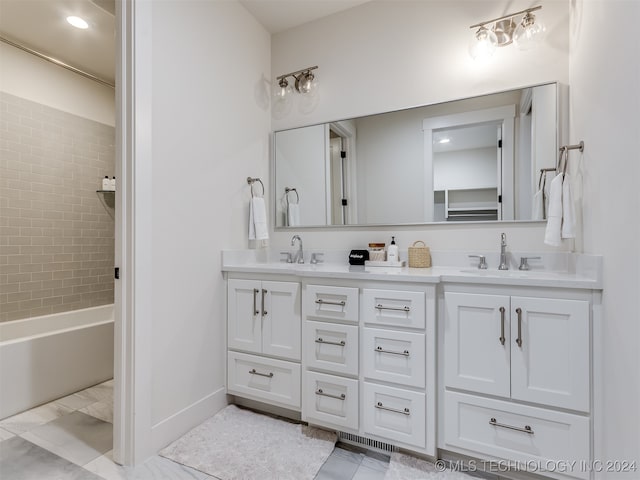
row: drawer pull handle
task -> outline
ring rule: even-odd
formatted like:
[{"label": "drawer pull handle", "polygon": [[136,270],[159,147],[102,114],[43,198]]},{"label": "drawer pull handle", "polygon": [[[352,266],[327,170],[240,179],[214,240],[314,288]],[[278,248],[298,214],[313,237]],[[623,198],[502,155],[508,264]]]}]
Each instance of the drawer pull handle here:
[{"label": "drawer pull handle", "polygon": [[375,409],[376,408],[393,412],[409,416],[410,412],[409,408],[405,408],[402,410],[391,408],[385,406],[380,402],[376,402],[378,403],[375,405]]},{"label": "drawer pull handle", "polygon": [[318,389],[315,393],[316,395],[323,396],[340,400],[345,400],[347,396],[343,393],[339,395],[336,395],[324,393],[322,389]]},{"label": "drawer pull handle", "polygon": [[271,372],[267,374],[258,372],[254,369],[253,369],[249,371],[250,374],[255,375],[271,378],[275,375]]},{"label": "drawer pull handle", "polygon": [[491,418],[489,422],[489,424],[493,426],[505,428],[521,432],[529,434],[534,434],[534,432],[529,425],[525,425],[524,428],[503,424],[497,422],[496,418]]},{"label": "drawer pull handle", "polygon": [[401,307],[397,307],[385,306],[381,304],[378,304],[374,307],[378,310],[389,310],[400,311],[409,312],[410,308],[406,306]]},{"label": "drawer pull handle", "polygon": [[410,357],[410,353],[407,349],[402,352],[385,350],[381,347],[379,346],[374,349],[375,352],[399,355]]},{"label": "drawer pull handle", "polygon": [[253,289],[253,306],[254,316],[258,315],[260,313],[257,308],[257,295],[259,292],[259,290],[257,289]]},{"label": "drawer pull handle", "polygon": [[516,341],[517,345],[521,348],[523,343],[522,336],[522,311],[520,308],[516,308],[517,317],[518,325],[518,335]]},{"label": "drawer pull handle", "polygon": [[321,299],[317,299],[316,301],[315,299],[315,303],[321,305],[333,305],[345,307],[346,303],[343,299],[343,301],[334,302]]},{"label": "drawer pull handle", "polygon": [[346,344],[347,343],[343,340],[339,342],[326,341],[321,338],[317,338],[315,341],[315,343],[332,345],[341,346],[345,346]]},{"label": "drawer pull handle", "polygon": [[499,312],[500,310],[501,320],[501,335],[499,338],[501,345],[505,345],[505,307],[500,307]]},{"label": "drawer pull handle", "polygon": [[266,316],[267,315],[267,311],[265,309],[265,296],[267,292],[267,290],[266,289],[262,289],[262,295],[261,299],[262,307],[262,316]]}]

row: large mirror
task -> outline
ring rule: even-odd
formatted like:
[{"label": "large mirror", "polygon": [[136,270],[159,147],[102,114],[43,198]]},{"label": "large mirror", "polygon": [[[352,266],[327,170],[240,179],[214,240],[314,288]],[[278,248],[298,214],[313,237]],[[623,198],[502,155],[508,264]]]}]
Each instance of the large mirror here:
[{"label": "large mirror", "polygon": [[274,132],[274,157],[275,227],[420,224],[436,222],[540,220],[532,217],[533,196],[556,166],[558,143],[558,84],[550,83],[516,90],[421,107]]}]

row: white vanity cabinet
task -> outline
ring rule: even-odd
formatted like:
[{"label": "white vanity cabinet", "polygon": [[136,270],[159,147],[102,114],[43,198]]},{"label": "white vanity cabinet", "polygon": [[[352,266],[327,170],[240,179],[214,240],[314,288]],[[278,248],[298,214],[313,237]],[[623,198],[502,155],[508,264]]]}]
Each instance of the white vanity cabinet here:
[{"label": "white vanity cabinet", "polygon": [[[563,297],[562,291],[494,287],[484,292],[479,287],[465,292],[463,286],[445,288],[443,333],[444,339],[443,365],[444,371],[444,439],[446,448],[457,447],[464,450],[460,453],[492,457],[534,465],[544,462],[586,460],[590,459],[591,357],[591,307],[589,294],[570,291]],[[589,479],[588,473],[576,470],[564,475]],[[565,478],[555,472],[546,472],[548,476]]]},{"label": "white vanity cabinet", "polygon": [[227,343],[228,347],[227,364],[227,385],[229,393],[259,401],[264,401],[295,410],[301,409],[301,371],[300,367],[301,353],[301,310],[300,283],[291,281],[283,281],[237,278],[230,278],[227,287]]}]

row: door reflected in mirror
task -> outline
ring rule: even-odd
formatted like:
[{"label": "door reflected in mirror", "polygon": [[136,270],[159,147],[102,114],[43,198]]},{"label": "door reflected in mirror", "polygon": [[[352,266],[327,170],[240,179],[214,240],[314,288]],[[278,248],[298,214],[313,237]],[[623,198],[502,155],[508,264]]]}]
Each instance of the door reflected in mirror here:
[{"label": "door reflected in mirror", "polygon": [[558,84],[553,83],[445,103],[274,132],[275,227],[420,224],[436,222],[459,222],[531,220],[533,196],[537,188],[541,169],[555,167],[558,135]]}]

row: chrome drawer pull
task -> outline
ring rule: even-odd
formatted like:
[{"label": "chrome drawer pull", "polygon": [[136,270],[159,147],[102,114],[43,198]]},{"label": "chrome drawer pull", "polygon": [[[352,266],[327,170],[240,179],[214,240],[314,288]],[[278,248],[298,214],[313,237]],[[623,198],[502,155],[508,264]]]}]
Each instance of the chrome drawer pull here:
[{"label": "chrome drawer pull", "polygon": [[332,345],[341,346],[345,346],[346,344],[347,343],[343,340],[339,342],[326,341],[321,338],[317,338],[315,341],[315,343],[325,344]]},{"label": "chrome drawer pull", "polygon": [[407,349],[402,352],[391,351],[385,350],[381,347],[379,346],[374,349],[375,352],[391,354],[398,355],[406,356],[410,356],[410,353]]},{"label": "chrome drawer pull", "polygon": [[271,372],[267,374],[258,372],[254,369],[253,369],[249,371],[250,374],[271,378],[275,375]]},{"label": "chrome drawer pull", "polygon": [[316,301],[315,299],[315,303],[321,305],[330,305],[343,306],[343,308],[346,304],[346,302],[345,301],[341,301],[337,302],[329,301],[321,299],[317,299]]},{"label": "chrome drawer pull", "polygon": [[501,335],[499,338],[501,345],[505,345],[505,307],[500,307],[499,312],[500,310],[501,318]]},{"label": "chrome drawer pull", "polygon": [[259,290],[257,289],[253,289],[253,306],[254,316],[259,314],[260,313],[257,308],[257,295],[259,292]]},{"label": "chrome drawer pull", "polygon": [[523,342],[522,337],[522,311],[520,308],[516,308],[518,326],[517,333],[518,331],[516,342],[519,347],[522,347]]},{"label": "chrome drawer pull", "polygon": [[409,312],[410,308],[406,306],[401,307],[397,307],[383,306],[382,304],[378,304],[374,307],[379,310],[391,310]]},{"label": "chrome drawer pull", "polygon": [[497,422],[496,418],[491,418],[489,422],[489,424],[493,426],[505,428],[521,432],[529,434],[534,434],[534,432],[529,425],[525,425],[524,428],[503,424]]},{"label": "chrome drawer pull", "polygon": [[346,399],[346,395],[344,393],[339,395],[340,396],[336,395],[324,393],[322,389],[318,389],[315,393],[316,395],[323,396],[340,400],[344,400]]},{"label": "chrome drawer pull", "polygon": [[384,405],[380,402],[379,402],[375,405],[375,409],[376,408],[393,412],[409,416],[410,412],[409,408],[405,408],[402,410],[395,409],[383,406]]}]

